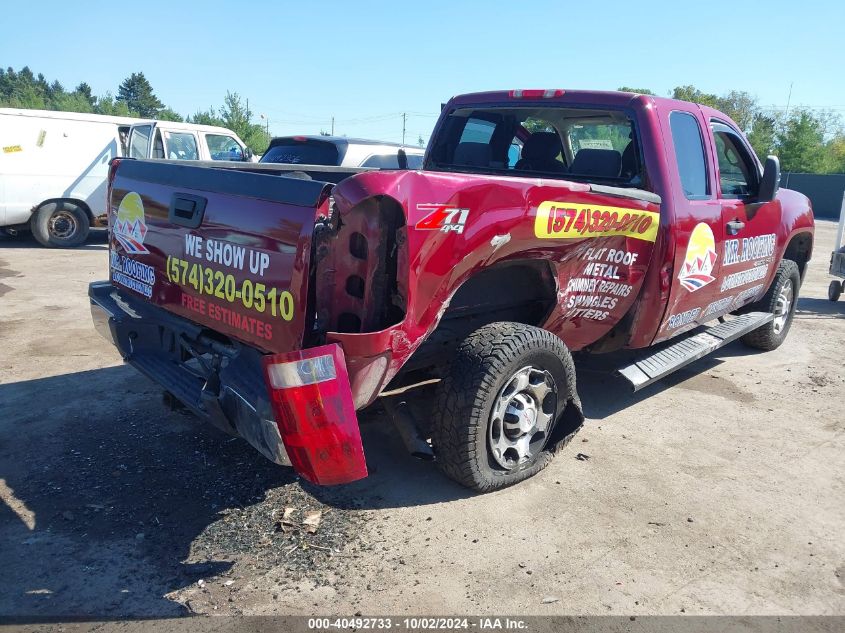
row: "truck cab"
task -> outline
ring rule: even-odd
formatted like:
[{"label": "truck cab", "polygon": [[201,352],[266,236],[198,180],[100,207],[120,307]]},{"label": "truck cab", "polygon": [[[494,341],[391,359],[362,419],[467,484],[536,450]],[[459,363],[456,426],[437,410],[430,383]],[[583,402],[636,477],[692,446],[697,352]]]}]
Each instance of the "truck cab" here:
[{"label": "truck cab", "polygon": [[124,154],[130,158],[145,159],[224,161],[249,162],[253,160],[252,152],[233,131],[221,127],[163,121],[145,121],[134,125],[130,128]]}]

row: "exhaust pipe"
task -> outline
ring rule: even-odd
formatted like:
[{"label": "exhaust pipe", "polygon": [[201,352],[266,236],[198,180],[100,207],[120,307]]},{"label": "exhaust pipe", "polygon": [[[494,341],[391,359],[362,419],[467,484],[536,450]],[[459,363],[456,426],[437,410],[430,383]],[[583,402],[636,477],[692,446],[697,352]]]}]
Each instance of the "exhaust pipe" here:
[{"label": "exhaust pipe", "polygon": [[408,452],[413,456],[424,461],[432,461],[436,458],[431,446],[420,431],[420,426],[411,406],[404,400],[395,401],[390,398],[385,398],[383,402],[385,408],[392,419]]}]

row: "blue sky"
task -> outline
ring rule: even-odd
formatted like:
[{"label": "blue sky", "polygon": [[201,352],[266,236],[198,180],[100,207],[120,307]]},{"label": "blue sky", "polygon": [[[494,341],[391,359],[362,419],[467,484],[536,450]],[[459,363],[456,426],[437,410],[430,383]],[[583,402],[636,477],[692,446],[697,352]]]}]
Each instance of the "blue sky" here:
[{"label": "blue sky", "polygon": [[645,87],[664,95],[676,85],[693,84],[709,93],[743,89],[757,96],[763,105],[785,107],[792,81],[792,105],[832,108],[845,116],[845,52],[845,4],[838,0],[791,2],[712,1],[634,2],[601,1],[469,2],[432,0],[420,2],[219,2],[215,1],[122,3],[90,1],[84,3],[31,0],[4,5],[0,65],[17,69],[25,65],[70,88],[86,80],[98,95],[115,89],[132,71],[143,71],[161,100],[184,115],[221,104],[227,89],[248,97],[257,122],[264,112],[273,134],[315,133],[328,128],[334,115],[336,133],[398,141],[402,133],[402,112],[407,112],[407,140],[428,136],[442,102],[457,93],[493,89],[532,88],[614,89],[621,85]]}]

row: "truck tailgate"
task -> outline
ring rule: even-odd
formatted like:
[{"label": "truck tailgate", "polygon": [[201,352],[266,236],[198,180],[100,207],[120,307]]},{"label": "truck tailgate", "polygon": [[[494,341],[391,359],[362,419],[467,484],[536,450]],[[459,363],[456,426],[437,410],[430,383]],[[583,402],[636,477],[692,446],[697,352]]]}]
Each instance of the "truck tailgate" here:
[{"label": "truck tailgate", "polygon": [[300,348],[307,323],[307,309],[310,248],[318,206],[326,205],[331,184],[315,181],[241,170],[148,161],[122,160],[114,166],[109,196],[110,254],[110,280],[113,285],[166,310],[265,351],[285,352]]}]

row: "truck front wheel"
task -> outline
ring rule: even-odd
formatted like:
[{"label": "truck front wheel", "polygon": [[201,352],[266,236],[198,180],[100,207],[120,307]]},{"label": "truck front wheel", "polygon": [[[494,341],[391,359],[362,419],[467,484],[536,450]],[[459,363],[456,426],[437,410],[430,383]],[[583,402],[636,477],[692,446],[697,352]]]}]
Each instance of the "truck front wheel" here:
[{"label": "truck front wheel", "polygon": [[[479,328],[462,342],[437,389],[432,432],[432,442],[440,469],[458,483],[481,492],[487,492],[519,482],[541,471],[551,460],[557,445],[569,439],[583,422],[575,389],[575,375],[571,355],[562,341],[548,331],[518,323],[498,322]],[[577,414],[575,422],[563,413],[573,404]]]},{"label": "truck front wheel", "polygon": [[73,247],[81,245],[86,239],[90,228],[90,224],[88,216],[84,210],[69,202],[57,202],[44,204],[36,210],[31,220],[31,226],[32,234],[41,245],[48,247]]},{"label": "truck front wheel", "polygon": [[760,301],[746,307],[743,311],[760,311],[773,313],[773,319],[765,325],[750,332],[742,337],[742,342],[751,347],[767,351],[774,350],[782,344],[786,337],[791,326],[797,304],[798,295],[800,286],[800,274],[797,264],[790,260],[781,260],[774,279],[768,291]]}]

